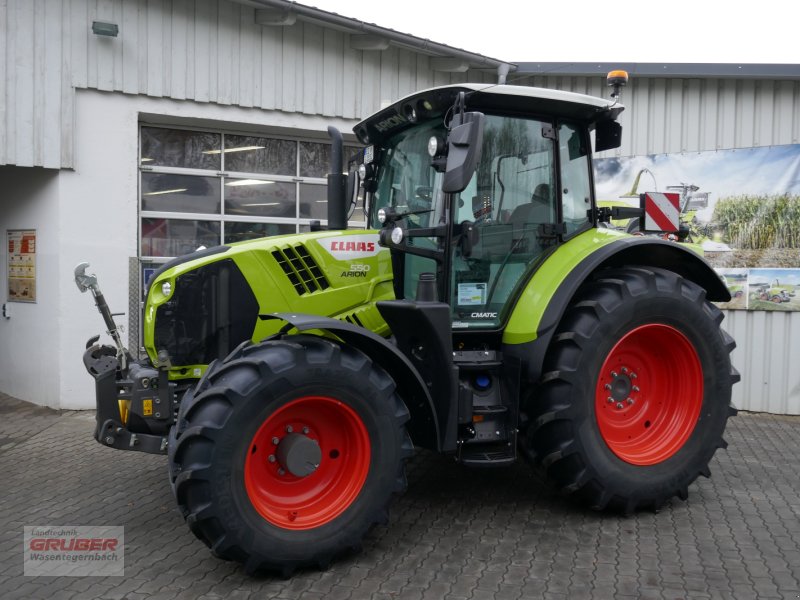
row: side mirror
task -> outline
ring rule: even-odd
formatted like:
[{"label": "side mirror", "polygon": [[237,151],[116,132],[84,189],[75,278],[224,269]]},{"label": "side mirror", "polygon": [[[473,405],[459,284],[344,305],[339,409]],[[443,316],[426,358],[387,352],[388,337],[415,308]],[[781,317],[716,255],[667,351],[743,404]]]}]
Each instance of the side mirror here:
[{"label": "side mirror", "polygon": [[359,195],[359,191],[361,184],[361,178],[357,170],[352,170],[348,172],[346,186],[346,200],[348,204],[347,214],[348,218],[351,216],[357,204]]},{"label": "side mirror", "polygon": [[442,188],[444,193],[460,193],[467,187],[475,171],[480,160],[485,119],[485,114],[477,112],[456,113],[451,123],[451,128],[447,141],[447,159]]},{"label": "side mirror", "polygon": [[602,121],[596,125],[595,132],[595,151],[598,152],[620,147],[621,143],[622,126],[616,121]]}]

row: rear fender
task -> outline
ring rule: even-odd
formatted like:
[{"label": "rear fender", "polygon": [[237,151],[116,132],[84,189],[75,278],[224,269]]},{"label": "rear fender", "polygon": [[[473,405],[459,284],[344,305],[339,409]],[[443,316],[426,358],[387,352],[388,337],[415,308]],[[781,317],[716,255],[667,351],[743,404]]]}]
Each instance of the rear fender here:
[{"label": "rear fender", "polygon": [[[503,337],[504,351],[521,359],[525,370],[524,379],[534,382],[539,379],[547,347],[566,309],[582,284],[599,270],[627,266],[648,266],[670,270],[706,289],[706,298],[711,301],[730,301],[730,294],[721,278],[706,260],[685,245],[648,236],[623,236],[605,237],[601,230],[594,230],[566,243],[543,264],[527,284],[514,309]],[[570,249],[570,244],[580,241],[575,250]],[[552,275],[560,270],[561,279]]]},{"label": "rear fender", "polygon": [[263,320],[275,319],[285,321],[288,325],[282,328],[281,333],[286,333],[293,328],[300,332],[315,330],[328,332],[361,351],[387,372],[395,382],[399,394],[412,416],[407,426],[414,444],[438,452],[441,448],[440,433],[433,402],[429,391],[420,375],[406,356],[386,339],[368,330],[335,319],[307,314],[276,313],[258,316]]}]

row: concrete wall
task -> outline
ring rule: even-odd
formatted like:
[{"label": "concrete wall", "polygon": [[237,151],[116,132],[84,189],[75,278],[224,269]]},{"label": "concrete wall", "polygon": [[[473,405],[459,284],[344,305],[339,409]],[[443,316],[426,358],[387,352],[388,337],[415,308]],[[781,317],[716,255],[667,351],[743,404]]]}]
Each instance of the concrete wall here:
[{"label": "concrete wall", "polygon": [[[59,214],[61,209],[59,171],[36,168],[0,167],[0,233],[2,240],[0,247],[0,304],[5,302],[11,318],[0,317],[0,391],[50,407],[58,407],[60,402],[60,380],[61,366],[59,349],[62,318],[60,274],[61,268]],[[35,229],[37,234],[36,245],[36,303],[7,302],[8,290],[8,254],[7,233],[8,229]]]}]

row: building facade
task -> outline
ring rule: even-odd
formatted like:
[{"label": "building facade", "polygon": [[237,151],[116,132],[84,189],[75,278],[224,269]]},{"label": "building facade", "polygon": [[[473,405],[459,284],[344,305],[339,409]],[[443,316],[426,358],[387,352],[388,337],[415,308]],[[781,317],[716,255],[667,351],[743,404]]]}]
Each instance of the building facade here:
[{"label": "building facade", "polygon": [[[327,126],[337,126],[354,145],[351,127],[363,116],[410,92],[437,85],[462,82],[508,83],[556,88],[604,96],[606,67],[628,67],[634,77],[624,94],[623,146],[607,155],[618,157],[800,144],[800,70],[764,65],[728,70],[722,66],[513,64],[282,0],[37,0],[0,2],[0,231],[9,238],[34,233],[35,276],[26,301],[6,301],[12,278],[12,246],[4,243],[0,276],[6,313],[0,319],[0,391],[56,408],[92,408],[95,390],[79,359],[86,339],[104,328],[89,298],[78,293],[72,278],[75,265],[88,260],[113,311],[126,311],[118,320],[127,329],[126,342],[137,345],[141,292],[146,276],[162,261],[195,248],[271,234],[307,230],[312,219],[323,219],[328,152]],[[796,314],[727,311],[727,327],[740,342],[733,359],[744,375],[734,400],[743,409],[800,414],[800,378],[789,366],[800,359],[800,318]],[[353,227],[364,222],[358,211],[350,217]]]}]

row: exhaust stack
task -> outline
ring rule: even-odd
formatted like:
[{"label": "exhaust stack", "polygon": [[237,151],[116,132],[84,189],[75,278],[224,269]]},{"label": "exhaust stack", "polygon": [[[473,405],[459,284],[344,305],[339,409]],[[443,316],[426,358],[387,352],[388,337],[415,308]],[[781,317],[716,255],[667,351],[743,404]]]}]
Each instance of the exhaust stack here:
[{"label": "exhaust stack", "polygon": [[345,202],[346,175],[342,173],[343,163],[343,144],[341,132],[333,126],[328,126],[328,133],[332,140],[331,161],[331,169],[327,177],[328,230],[347,230],[347,218]]}]

